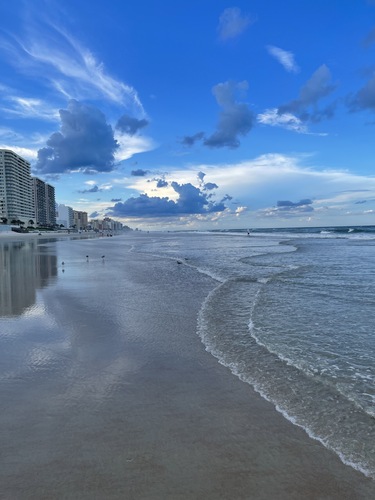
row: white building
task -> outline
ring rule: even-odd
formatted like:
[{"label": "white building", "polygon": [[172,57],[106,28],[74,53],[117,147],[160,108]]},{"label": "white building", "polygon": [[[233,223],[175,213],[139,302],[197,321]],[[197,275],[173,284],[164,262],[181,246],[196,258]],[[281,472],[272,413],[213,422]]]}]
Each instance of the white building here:
[{"label": "white building", "polygon": [[30,163],[12,151],[5,149],[0,149],[0,218],[6,218],[10,224],[14,220],[21,220],[26,224],[35,218],[34,207],[31,190]]},{"label": "white building", "polygon": [[68,229],[72,227],[74,223],[74,217],[73,212],[74,212],[72,208],[63,204],[57,204],[56,211],[57,223],[58,225],[62,225],[66,228]]}]

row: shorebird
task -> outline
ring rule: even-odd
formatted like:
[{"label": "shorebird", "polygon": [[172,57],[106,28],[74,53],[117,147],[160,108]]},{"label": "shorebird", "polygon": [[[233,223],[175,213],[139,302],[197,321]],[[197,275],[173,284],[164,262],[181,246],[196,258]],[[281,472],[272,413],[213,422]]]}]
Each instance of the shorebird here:
[{"label": "shorebird", "polygon": [[64,266],[65,262],[63,260],[61,264]]},{"label": "shorebird", "polygon": [[86,260],[88,261],[89,260],[89,256],[87,254],[86,256]]},{"label": "shorebird", "polygon": [[101,259],[102,257],[102,261],[104,261],[105,255],[102,255]]}]

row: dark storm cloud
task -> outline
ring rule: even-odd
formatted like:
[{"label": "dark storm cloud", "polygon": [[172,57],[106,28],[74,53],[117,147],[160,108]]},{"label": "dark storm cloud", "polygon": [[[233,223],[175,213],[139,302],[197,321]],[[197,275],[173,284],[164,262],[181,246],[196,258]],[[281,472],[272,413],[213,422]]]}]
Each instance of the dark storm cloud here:
[{"label": "dark storm cloud", "polygon": [[199,132],[191,136],[184,136],[180,142],[184,145],[189,147],[193,146],[196,142],[202,140],[204,137],[204,132]]},{"label": "dark storm cloud", "polygon": [[313,202],[312,201],[311,199],[303,199],[298,202],[286,201],[278,201],[277,204],[277,209],[283,211],[291,211],[306,212],[310,212],[314,210],[312,206],[311,206]]},{"label": "dark storm cloud", "polygon": [[233,149],[239,147],[240,143],[238,136],[245,136],[252,128],[254,119],[253,114],[245,103],[236,102],[236,93],[247,91],[247,82],[241,82],[237,84],[232,82],[227,82],[216,85],[213,89],[213,93],[219,105],[222,109],[219,118],[216,130],[211,136],[204,140],[204,145],[211,148],[216,148],[227,147]]},{"label": "dark storm cloud", "polygon": [[142,177],[146,175],[147,175],[148,171],[146,170],[140,169],[136,169],[138,170],[132,170],[131,173],[132,176],[137,176]]},{"label": "dark storm cloud", "polygon": [[98,217],[100,215],[99,212],[95,211],[89,215],[90,220],[91,219],[94,219]]},{"label": "dark storm cloud", "polygon": [[85,193],[94,193],[99,192],[102,190],[96,185],[92,187],[93,188],[82,190],[77,191],[82,194]]},{"label": "dark storm cloud", "polygon": [[61,121],[60,132],[53,133],[47,141],[47,147],[38,150],[38,158],[36,169],[38,173],[47,174],[55,174],[79,170],[86,173],[97,172],[108,172],[114,169],[114,154],[119,145],[114,138],[112,127],[106,121],[104,114],[97,108],[83,104],[75,100],[70,100],[67,109],[59,111]]},{"label": "dark storm cloud", "polygon": [[146,194],[142,194],[136,198],[131,198],[121,203],[117,203],[112,207],[109,208],[109,215],[120,217],[166,217],[196,214],[205,214],[222,211],[226,208],[222,200],[219,203],[209,200],[210,196],[206,193],[189,183],[185,184],[180,184],[172,181],[171,186],[179,196],[176,202],[166,197],[150,197]]},{"label": "dark storm cloud", "polygon": [[149,121],[145,119],[138,119],[125,114],[118,121],[116,125],[116,129],[120,130],[122,132],[132,136],[136,134],[139,130],[145,127],[149,124]]},{"label": "dark storm cloud", "polygon": [[330,71],[326,65],[321,65],[300,90],[298,98],[278,108],[279,114],[290,113],[297,115],[302,121],[318,122],[323,119],[332,117],[335,110],[335,104],[331,104],[321,109],[317,108],[319,101],[332,93],[336,89],[336,85],[331,84],[331,75]]}]

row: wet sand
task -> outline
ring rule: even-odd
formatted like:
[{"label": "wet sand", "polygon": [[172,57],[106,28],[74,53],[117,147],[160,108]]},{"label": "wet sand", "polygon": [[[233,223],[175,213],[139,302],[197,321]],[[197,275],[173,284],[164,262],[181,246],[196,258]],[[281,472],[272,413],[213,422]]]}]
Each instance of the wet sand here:
[{"label": "wet sand", "polygon": [[[46,288],[41,292],[46,311],[54,323],[60,344],[69,339],[69,349],[56,364],[56,369],[1,382],[0,395],[3,405],[0,420],[1,427],[0,498],[7,500],[38,499],[290,499],[375,499],[375,482],[341,462],[338,457],[281,416],[270,404],[232,374],[207,352],[196,333],[197,315],[203,300],[214,284],[211,279],[185,266],[179,266],[180,277],[176,280],[176,263],[170,260],[129,253],[121,264],[122,283],[113,281],[104,295],[99,283],[119,271],[111,267],[111,249],[105,241],[90,243],[97,244],[99,254],[105,247],[107,260],[104,274],[86,272],[84,288],[79,289],[82,274],[73,266],[60,276],[57,286]],[[43,332],[42,319],[30,325],[31,332]],[[74,241],[75,250],[83,243]]]}]

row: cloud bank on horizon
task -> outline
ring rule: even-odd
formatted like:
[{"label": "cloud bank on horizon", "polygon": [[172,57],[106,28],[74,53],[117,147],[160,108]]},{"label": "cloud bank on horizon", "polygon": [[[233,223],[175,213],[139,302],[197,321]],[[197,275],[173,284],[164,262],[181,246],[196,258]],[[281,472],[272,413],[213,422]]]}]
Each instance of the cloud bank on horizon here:
[{"label": "cloud bank on horizon", "polygon": [[99,2],[35,0],[33,4],[20,0],[13,5],[1,5],[0,12],[7,28],[0,32],[0,57],[2,61],[0,147],[11,149],[31,160],[33,174],[51,181],[56,187],[58,201],[99,216],[108,215],[142,227],[187,227],[196,228],[300,225],[373,224],[375,211],[375,188],[373,180],[373,135],[375,104],[375,68],[372,61],[375,42],[375,27],[371,21],[375,4],[340,5],[342,24],[333,31],[329,19],[337,5],[329,0],[320,6],[312,4],[296,6],[295,2],[271,0],[266,7],[261,0],[249,3],[242,0],[232,7],[220,0],[214,6],[170,4],[161,18],[152,0],[141,0],[135,5],[103,5]]}]

